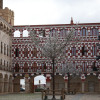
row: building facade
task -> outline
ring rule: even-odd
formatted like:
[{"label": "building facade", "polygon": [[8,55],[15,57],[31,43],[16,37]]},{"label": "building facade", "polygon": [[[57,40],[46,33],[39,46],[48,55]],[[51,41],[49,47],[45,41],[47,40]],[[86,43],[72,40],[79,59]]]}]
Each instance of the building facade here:
[{"label": "building facade", "polygon": [[[11,54],[12,48],[12,25],[8,23],[10,22],[7,20],[6,21],[7,17],[10,21],[11,17],[9,12],[8,14],[8,10],[10,12],[12,11],[7,8],[3,9],[3,2],[4,1],[0,0],[0,93],[7,93],[11,92],[9,93],[13,92],[13,81],[12,66],[12,58]],[[4,13],[5,11],[5,15]],[[9,19],[8,17],[9,15]]]},{"label": "building facade", "polygon": [[[74,91],[82,93],[87,92],[99,92],[100,94],[100,65],[99,60],[96,60],[96,56],[100,54],[99,48],[96,44],[100,44],[100,40],[99,42],[98,37],[100,34],[100,23],[80,23],[77,25],[74,24],[72,18],[70,24],[66,24],[40,25],[32,25],[14,26],[12,30],[12,26],[14,25],[14,12],[12,11],[8,8],[7,7],[3,9],[3,0],[0,0],[0,52],[0,93],[11,92],[20,92],[20,79],[25,79],[25,91],[28,92],[34,92],[34,77],[35,77],[42,74],[46,77],[46,88],[52,89],[52,66],[51,61],[42,56],[40,48],[36,48],[33,44],[31,40],[30,33],[29,35],[30,31],[29,29],[33,30],[37,35],[37,36],[41,36],[41,45],[43,42],[48,36],[50,33],[53,37],[54,36],[56,32],[62,39],[62,41],[65,33],[69,32],[72,27],[75,29],[75,38],[79,38],[80,40],[77,44],[73,45],[70,42],[70,44],[66,49],[65,55],[66,57],[63,61],[59,61],[57,65],[55,67],[55,75],[56,79],[55,83],[56,89],[60,89],[64,88],[67,92],[70,91]],[[60,73],[66,65],[66,64],[67,59],[68,63],[72,63],[76,73],[73,73],[67,72],[63,75]],[[78,27],[73,27],[76,26]],[[13,33],[13,38],[12,36]],[[17,38],[16,36],[17,33]]]},{"label": "building facade", "polygon": [[[14,32],[14,36],[12,42],[12,59],[13,59],[12,63],[15,80],[15,85],[17,81],[17,84],[18,86],[15,88],[19,87],[19,82],[18,79],[23,78],[25,78],[26,87],[26,91],[28,92],[30,91],[31,92],[34,87],[33,85],[32,85],[34,81],[34,77],[41,74],[45,76],[46,78],[46,87],[52,89],[52,65],[50,61],[41,55],[41,51],[40,49],[35,47],[32,43],[29,30],[28,31],[27,27],[32,30],[37,34],[37,36],[42,35],[42,39],[41,43],[43,43],[42,41],[47,38],[50,33],[52,36],[56,33],[55,32],[63,39],[64,34],[69,31],[73,27],[75,30],[75,37],[78,37],[81,41],[74,45],[71,45],[71,42],[70,44],[66,49],[65,56],[66,54],[66,61],[68,58],[68,62],[69,62],[73,63],[73,67],[78,71],[75,73],[75,77],[72,76],[74,76],[73,73],[69,73],[69,75],[68,75],[67,71],[66,74],[64,76],[60,74],[60,70],[63,70],[64,65],[66,64],[65,61],[59,61],[59,62],[56,66],[55,76],[56,78],[55,85],[56,83],[56,89],[60,89],[64,88],[68,91],[74,91],[82,93],[87,92],[100,92],[100,65],[99,61],[96,60],[96,56],[100,54],[99,48],[97,46],[100,42],[99,43],[98,37],[100,33],[100,23],[80,23],[74,27],[75,23],[74,25],[72,18],[70,24],[45,25],[41,25],[21,26],[14,26],[13,30]],[[15,37],[15,34],[17,34],[17,37]],[[68,78],[70,80],[70,84],[68,80]],[[70,74],[70,77],[67,76],[69,76]]]}]

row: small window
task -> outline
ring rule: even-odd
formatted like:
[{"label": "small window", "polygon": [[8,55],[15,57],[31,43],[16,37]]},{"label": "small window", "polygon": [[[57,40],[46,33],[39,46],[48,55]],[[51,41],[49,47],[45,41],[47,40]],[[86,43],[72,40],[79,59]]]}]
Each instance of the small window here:
[{"label": "small window", "polygon": [[24,72],[28,72],[28,64],[26,62],[24,65]]},{"label": "small window", "polygon": [[1,41],[1,54],[3,50],[2,51],[3,47],[3,43]]},{"label": "small window", "polygon": [[24,56],[27,57],[28,57],[28,49],[26,47],[24,50]]},{"label": "small window", "polygon": [[98,47],[94,46],[92,48],[92,54],[93,56],[97,54],[97,48]]},{"label": "small window", "polygon": [[66,33],[66,30],[65,29],[61,29],[60,33],[60,37],[64,37]]},{"label": "small window", "polygon": [[83,72],[86,72],[87,70],[87,62],[83,62],[83,69],[82,67]]},{"label": "small window", "polygon": [[33,50],[33,57],[36,57],[37,55],[37,49],[35,47]]},{"label": "small window", "polygon": [[84,36],[88,35],[88,31],[84,28],[83,28],[80,33],[80,36]]},{"label": "small window", "polygon": [[23,32],[23,37],[28,37],[28,32],[29,31],[25,30]]},{"label": "small window", "polygon": [[91,36],[93,35],[94,36],[98,36],[99,34],[98,29],[94,28],[93,29],[92,28],[90,32]]},{"label": "small window", "polygon": [[76,47],[72,47],[72,56],[76,56]]},{"label": "small window", "polygon": [[10,48],[10,58],[11,56],[11,52],[12,50],[10,46]]},{"label": "small window", "polygon": [[75,36],[78,36],[78,30],[75,30]]},{"label": "small window", "polygon": [[94,71],[98,71],[97,66],[96,68],[96,64],[97,63],[93,62],[93,68],[92,66],[93,70]]},{"label": "small window", "polygon": [[45,30],[40,30],[39,36],[41,37],[45,37]]},{"label": "small window", "polygon": [[1,58],[0,64],[2,65],[2,60]]},{"label": "small window", "polygon": [[4,55],[6,55],[6,44],[4,44]]},{"label": "small window", "polygon": [[19,64],[17,64],[19,63],[15,64],[15,72],[19,72]]},{"label": "small window", "polygon": [[84,27],[82,30],[83,36],[87,35],[86,34],[86,29]]},{"label": "small window", "polygon": [[56,36],[57,32],[57,30],[53,29],[50,31],[51,37]]},{"label": "small window", "polygon": [[7,57],[8,55],[8,44],[7,46]]},{"label": "small window", "polygon": [[5,65],[5,59],[4,61],[4,67]]},{"label": "small window", "polygon": [[19,57],[19,49],[17,47],[15,51],[15,56],[18,57]]},{"label": "small window", "polygon": [[84,56],[86,56],[87,52],[86,51],[86,47],[83,46],[82,49],[82,56],[86,55]]},{"label": "small window", "polygon": [[43,30],[43,37],[45,37],[45,30]]},{"label": "small window", "polygon": [[7,68],[8,66],[8,60],[7,62]]}]

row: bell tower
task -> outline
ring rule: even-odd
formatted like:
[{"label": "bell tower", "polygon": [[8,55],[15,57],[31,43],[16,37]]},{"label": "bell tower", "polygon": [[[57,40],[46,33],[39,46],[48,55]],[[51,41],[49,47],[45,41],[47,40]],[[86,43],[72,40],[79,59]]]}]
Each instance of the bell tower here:
[{"label": "bell tower", "polygon": [[3,9],[3,0],[0,0],[0,9]]}]

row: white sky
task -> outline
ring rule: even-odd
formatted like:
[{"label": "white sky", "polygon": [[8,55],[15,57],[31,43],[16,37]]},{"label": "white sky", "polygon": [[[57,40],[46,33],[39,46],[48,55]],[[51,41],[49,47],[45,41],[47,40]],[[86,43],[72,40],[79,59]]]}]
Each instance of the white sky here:
[{"label": "white sky", "polygon": [[[41,83],[40,84],[46,84],[46,78],[42,75],[40,75],[34,78],[34,85],[35,85],[39,84],[39,79]],[[25,85],[25,80],[23,79],[21,79],[20,84]]]},{"label": "white sky", "polygon": [[73,17],[75,23],[78,22],[83,23],[87,23],[100,22],[100,0],[4,0],[4,7],[8,7],[14,11],[15,13],[15,25],[29,25],[46,24],[69,24],[70,22],[71,17]]}]

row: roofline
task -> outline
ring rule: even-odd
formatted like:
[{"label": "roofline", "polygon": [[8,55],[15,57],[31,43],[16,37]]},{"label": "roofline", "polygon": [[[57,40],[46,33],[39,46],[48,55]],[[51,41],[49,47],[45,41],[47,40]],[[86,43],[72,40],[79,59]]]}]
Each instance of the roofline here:
[{"label": "roofline", "polygon": [[12,27],[39,27],[52,26],[68,26],[81,25],[91,25],[89,26],[98,25],[96,26],[100,25],[100,23],[80,23],[76,24],[49,24],[37,25],[16,25]]}]

